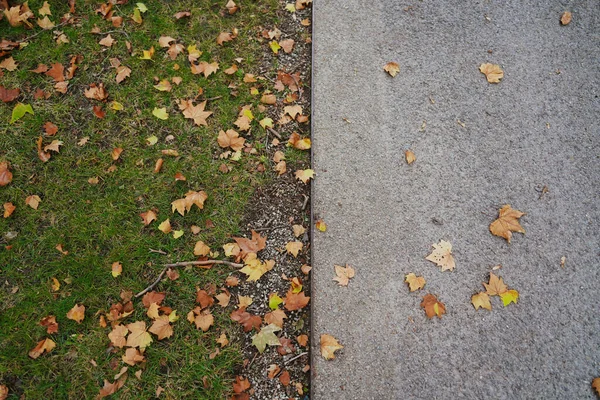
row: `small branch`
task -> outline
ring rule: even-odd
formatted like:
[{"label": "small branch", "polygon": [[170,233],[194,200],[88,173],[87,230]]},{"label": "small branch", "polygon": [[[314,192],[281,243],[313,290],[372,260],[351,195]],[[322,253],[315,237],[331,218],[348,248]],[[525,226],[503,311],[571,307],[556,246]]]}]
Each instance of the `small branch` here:
[{"label": "small branch", "polygon": [[220,99],[224,96],[217,96],[215,97],[207,98],[206,101],[210,101]]},{"label": "small branch", "polygon": [[193,265],[201,265],[222,264],[237,268],[243,268],[245,265],[222,260],[208,260],[204,261],[195,261],[181,262],[169,264],[165,264],[163,269],[156,280],[142,291],[137,294],[133,297],[138,298],[153,289],[162,279],[166,273],[169,268],[173,268],[186,266]]},{"label": "small branch", "polygon": [[289,227],[289,225],[281,225],[277,226],[265,227],[261,228],[253,229],[255,232],[259,232],[271,230],[280,229]]},{"label": "small branch", "polygon": [[252,365],[259,354],[257,351],[249,364],[246,368],[249,369]]},{"label": "small branch", "polygon": [[126,31],[122,30],[111,30],[113,31],[100,32],[96,33],[92,33],[92,34],[101,35],[105,35],[113,33],[121,33],[125,35],[128,39],[130,38],[128,33]]},{"label": "small branch", "polygon": [[45,29],[38,32],[19,41],[19,43],[27,42],[28,41],[34,38],[40,34],[44,32],[49,32],[53,30],[61,27],[68,24],[68,20],[64,22],[54,26],[52,29]]},{"label": "small branch", "polygon": [[308,354],[308,352],[304,352],[286,361],[284,361],[284,365],[286,365],[290,363],[303,356]]},{"label": "small branch", "polygon": [[309,196],[303,195],[305,197],[304,202],[302,207],[302,211],[304,211],[305,210],[307,205],[308,205],[308,202],[310,198]]},{"label": "small branch", "polygon": [[278,139],[283,140],[281,135],[276,131],[272,128],[268,127],[268,130],[278,138]]},{"label": "small branch", "polygon": [[161,250],[157,250],[150,248],[149,247],[149,251],[152,253],[157,253],[159,254],[166,255],[169,254]]}]

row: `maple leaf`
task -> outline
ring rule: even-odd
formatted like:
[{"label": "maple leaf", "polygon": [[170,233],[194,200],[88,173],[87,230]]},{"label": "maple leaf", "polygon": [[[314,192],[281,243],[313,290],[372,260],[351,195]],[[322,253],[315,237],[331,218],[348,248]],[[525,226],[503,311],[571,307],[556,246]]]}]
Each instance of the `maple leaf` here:
[{"label": "maple leaf", "polygon": [[253,303],[253,300],[251,296],[246,296],[238,295],[238,308],[245,308]]},{"label": "maple leaf", "polygon": [[305,296],[304,292],[297,293],[293,293],[292,288],[286,293],[285,303],[285,307],[288,311],[292,311],[301,309],[305,307],[310,301],[310,297]]},{"label": "maple leaf", "polygon": [[147,293],[142,297],[142,304],[143,304],[145,308],[149,308],[152,304],[153,303],[157,303],[155,304],[160,305],[165,298],[166,297],[165,293],[152,291]]},{"label": "maple leaf", "polygon": [[12,182],[13,175],[9,168],[10,168],[10,166],[8,162],[0,162],[0,186],[5,186]]},{"label": "maple leaf", "polygon": [[452,254],[452,246],[448,241],[440,240],[439,244],[434,244],[432,245],[434,249],[431,254],[426,257],[426,260],[430,261],[441,267],[442,271],[448,270],[452,271],[455,267],[455,263],[454,258]]},{"label": "maple leaf", "polygon": [[306,184],[308,181],[314,177],[314,170],[310,169],[305,169],[307,170],[299,170],[295,172],[295,177],[300,180],[304,183]]},{"label": "maple leaf", "polygon": [[208,294],[209,293],[205,290],[198,290],[196,296],[196,302],[200,304],[201,308],[211,307],[214,303],[214,298]]},{"label": "maple leaf", "polygon": [[439,301],[436,296],[431,294],[425,295],[421,304],[421,307],[425,309],[426,314],[428,318],[432,318],[437,315],[439,319],[442,315],[446,313],[444,304]]},{"label": "maple leaf", "polygon": [[37,195],[31,195],[27,197],[25,201],[26,205],[27,205],[36,210],[38,209],[39,204],[41,201],[40,197]]},{"label": "maple leaf", "polygon": [[249,253],[247,257],[244,258],[245,265],[242,269],[238,270],[248,276],[247,281],[256,281],[262,277],[265,273],[271,270],[274,266],[275,262],[271,260],[266,261],[264,263],[257,259],[255,253]]},{"label": "maple leaf", "polygon": [[37,343],[37,345],[31,350],[30,350],[28,354],[32,359],[36,359],[40,356],[45,352],[48,353],[52,351],[56,346],[56,343],[52,340],[48,338],[45,338]]},{"label": "maple leaf", "polygon": [[48,121],[48,122],[45,123],[43,127],[45,131],[48,136],[52,136],[56,134],[58,131],[58,127],[54,124],[53,123]]},{"label": "maple leaf", "polygon": [[306,231],[306,229],[301,225],[294,225],[292,226],[293,232],[295,237],[299,237],[303,235]]},{"label": "maple leaf", "polygon": [[400,68],[397,62],[389,62],[383,67],[384,71],[388,73],[390,76],[394,77],[400,72]]},{"label": "maple leaf", "polygon": [[239,137],[239,133],[232,129],[226,131],[220,130],[217,140],[220,147],[225,148],[230,147],[232,150],[237,151],[241,150],[244,146],[245,138]]},{"label": "maple leaf", "polygon": [[113,346],[121,348],[125,346],[127,341],[126,342],[126,337],[129,331],[124,325],[118,324],[113,327],[112,331],[108,334],[108,338],[110,339]]},{"label": "maple leaf", "polygon": [[598,378],[593,379],[592,384],[591,383],[593,390],[594,388],[598,396],[600,396],[600,377],[596,377]]},{"label": "maple leaf", "polygon": [[229,341],[226,336],[225,333],[221,333],[220,337],[215,341],[222,346],[221,347],[221,348],[225,346],[229,343]]},{"label": "maple leaf", "polygon": [[176,41],[176,39],[172,37],[168,36],[161,36],[158,41],[161,48],[162,47],[170,47],[170,43]]},{"label": "maple leaf", "polygon": [[28,8],[26,4],[24,5],[11,7],[4,10],[4,14],[6,17],[10,25],[14,27],[20,26],[23,23],[30,27],[33,26],[26,20],[34,17],[33,12]]},{"label": "maple leaf", "polygon": [[3,217],[6,218],[10,217],[15,210],[17,208],[10,202],[8,202],[3,204],[4,212]]},{"label": "maple leaf", "polygon": [[232,237],[236,242],[241,250],[240,257],[243,258],[250,253],[257,253],[262,250],[266,247],[266,237],[261,236],[260,234],[252,230],[252,237],[251,239],[240,237]]},{"label": "maple leaf", "polygon": [[201,329],[205,332],[212,326],[214,322],[214,318],[209,309],[205,309],[195,316],[194,321],[195,324],[197,329]]},{"label": "maple leaf", "polygon": [[262,354],[266,348],[267,345],[276,346],[280,346],[279,338],[273,333],[281,330],[281,328],[274,324],[269,324],[261,329],[259,332],[252,337],[252,343],[258,350]]},{"label": "maple leaf", "polygon": [[235,33],[233,34],[229,32],[222,32],[217,36],[216,41],[217,44],[222,46],[224,42],[228,42],[234,40],[237,36]]},{"label": "maple leaf", "polygon": [[128,324],[127,328],[130,332],[127,338],[126,346],[131,347],[135,347],[144,348],[148,346],[153,340],[150,334],[146,330],[146,323],[143,321],[136,321],[136,322]]},{"label": "maple leaf", "polygon": [[127,348],[124,355],[122,357],[123,362],[131,366],[134,366],[145,361],[145,357],[144,356],[138,349],[134,348]]},{"label": "maple leaf", "polygon": [[121,65],[116,68],[117,75],[116,76],[116,83],[120,83],[128,77],[129,77],[131,73],[131,69],[126,66]]},{"label": "maple leaf", "polygon": [[2,86],[0,86],[0,100],[6,103],[10,102],[14,100],[18,97],[20,93],[20,89],[19,88],[11,89],[7,89]]},{"label": "maple leaf", "polygon": [[188,107],[183,110],[183,114],[185,118],[193,119],[195,124],[199,126],[202,125],[207,126],[206,118],[207,118],[214,113],[207,111],[203,111],[206,105],[206,101],[194,106],[190,100]]},{"label": "maple leaf", "polygon": [[200,191],[196,192],[194,191],[190,191],[185,194],[186,206],[186,210],[189,212],[194,204],[200,209],[204,209],[204,202],[207,200],[208,196],[204,191]]},{"label": "maple leaf", "polygon": [[424,278],[424,277],[421,276],[417,277],[414,273],[410,273],[405,276],[405,281],[409,286],[410,293],[420,289],[421,289],[425,286],[426,282]]},{"label": "maple leaf", "polygon": [[169,337],[173,335],[173,329],[171,325],[170,326],[169,316],[163,315],[155,319],[153,324],[148,331],[156,335],[157,335],[158,341]]},{"label": "maple leaf", "polygon": [[45,146],[44,148],[44,152],[51,151],[57,152],[57,154],[60,150],[60,146],[63,145],[63,142],[58,140],[53,140],[51,143],[51,144]]},{"label": "maple leaf", "polygon": [[500,66],[495,64],[486,63],[481,65],[479,68],[482,73],[486,75],[487,81],[490,83],[499,83],[503,76],[503,71]]},{"label": "maple leaf", "polygon": [[241,250],[237,243],[228,243],[222,246],[224,250],[225,254],[226,257],[237,256],[239,255]]},{"label": "maple leaf", "polygon": [[506,239],[510,243],[512,232],[526,233],[525,232],[524,228],[519,224],[519,218],[526,214],[513,208],[509,205],[504,205],[500,210],[498,219],[492,222],[489,227],[490,232],[494,235],[502,237]]},{"label": "maple leaf", "polygon": [[502,300],[505,307],[509,305],[513,301],[516,305],[519,295],[518,291],[511,289],[512,290],[508,290],[504,293],[501,293],[500,296]]},{"label": "maple leaf", "polygon": [[331,360],[335,359],[335,351],[342,349],[344,346],[339,343],[336,338],[328,334],[322,334],[320,337],[320,345],[321,355],[327,360]]},{"label": "maple leaf", "polygon": [[79,324],[84,320],[85,316],[85,307],[86,306],[77,304],[66,314],[67,318],[75,321]]},{"label": "maple leaf", "polygon": [[258,329],[263,321],[260,316],[253,315],[245,311],[245,308],[240,308],[240,309],[233,311],[230,316],[232,320],[237,322],[243,326],[245,332],[249,332],[254,328]]},{"label": "maple leaf", "polygon": [[291,254],[295,257],[297,257],[298,253],[302,250],[303,246],[303,243],[298,241],[293,241],[295,242],[288,242],[286,245],[286,251],[290,254]]},{"label": "maple leaf", "polygon": [[18,65],[15,61],[13,57],[9,57],[7,58],[6,58],[0,62],[0,69],[5,69],[8,71],[14,71],[16,70]]},{"label": "maple leaf", "polygon": [[169,92],[172,90],[172,86],[168,79],[163,79],[156,85],[153,87],[160,91],[164,91]]},{"label": "maple leaf", "polygon": [[332,279],[338,282],[339,286],[348,286],[349,280],[355,276],[355,270],[350,266],[346,263],[346,268],[338,265],[334,265],[335,271],[337,276]]},{"label": "maple leaf", "polygon": [[223,289],[223,291],[219,294],[215,296],[215,298],[218,302],[218,304],[222,307],[227,307],[230,301],[231,296],[229,292],[227,290]]},{"label": "maple leaf", "polygon": [[266,314],[265,313],[264,319],[265,323],[269,324],[273,324],[282,328],[283,328],[284,320],[287,317],[284,311],[280,309],[277,309],[273,311]]},{"label": "maple leaf", "polygon": [[490,272],[489,283],[482,283],[486,289],[486,293],[491,296],[496,295],[500,295],[508,291],[508,287],[504,284],[503,279]]},{"label": "maple leaf", "polygon": [[247,379],[240,376],[236,376],[236,380],[233,384],[233,391],[236,393],[241,393],[251,388],[250,382]]},{"label": "maple leaf", "polygon": [[109,381],[105,379],[104,381],[104,385],[100,390],[98,395],[97,398],[102,398],[107,397],[113,394],[122,387],[125,383],[126,379],[126,374],[124,378],[115,381],[114,383],[110,383]]},{"label": "maple leaf", "polygon": [[99,41],[99,44],[106,47],[110,47],[117,41],[113,39],[109,33],[108,35]]},{"label": "maple leaf", "polygon": [[149,225],[151,222],[157,219],[157,215],[153,210],[149,210],[147,211],[139,214],[145,226]]},{"label": "maple leaf", "polygon": [[58,333],[59,324],[56,321],[56,317],[52,315],[43,318],[42,319],[39,324],[42,326],[46,327],[46,330],[48,334]]},{"label": "maple leaf", "polygon": [[471,297],[471,301],[476,310],[480,308],[485,308],[483,309],[491,310],[492,308],[490,301],[489,296],[486,292],[479,292]]},{"label": "maple leaf", "polygon": [[227,8],[230,15],[236,14],[234,13],[238,11],[239,8],[233,0],[229,0],[226,5],[226,9]]}]

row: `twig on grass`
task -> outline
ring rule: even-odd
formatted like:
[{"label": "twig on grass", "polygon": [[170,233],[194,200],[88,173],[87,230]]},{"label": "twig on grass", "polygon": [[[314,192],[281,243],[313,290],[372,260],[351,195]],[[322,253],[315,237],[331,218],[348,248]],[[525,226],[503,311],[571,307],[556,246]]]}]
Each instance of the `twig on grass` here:
[{"label": "twig on grass", "polygon": [[[18,42],[20,43],[27,42],[40,34],[44,32],[48,32],[52,30],[49,29],[43,29],[45,30],[38,31],[38,32],[19,41]],[[54,26],[52,29],[53,30],[57,29],[63,26],[68,24],[69,20]]]},{"label": "twig on grass", "polygon": [[161,250],[157,250],[150,248],[149,247],[149,251],[152,253],[157,253],[159,254],[166,255],[169,254]]},{"label": "twig on grass", "polygon": [[134,297],[137,298],[143,295],[153,289],[162,279],[166,273],[169,268],[173,268],[186,266],[193,265],[201,265],[222,264],[230,266],[236,268],[243,268],[244,264],[235,263],[223,260],[207,260],[205,261],[194,261],[180,262],[169,264],[165,264],[163,269],[155,281],[141,292],[137,293]]}]

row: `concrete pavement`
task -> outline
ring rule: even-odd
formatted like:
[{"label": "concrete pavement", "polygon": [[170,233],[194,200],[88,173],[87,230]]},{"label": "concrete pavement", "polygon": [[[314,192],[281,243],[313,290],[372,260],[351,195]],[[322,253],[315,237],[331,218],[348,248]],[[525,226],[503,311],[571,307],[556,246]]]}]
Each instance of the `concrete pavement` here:
[{"label": "concrete pavement", "polygon": [[[594,399],[590,380],[600,375],[600,96],[600,1],[420,1],[314,0],[313,158],[316,175],[313,188],[313,212],[329,226],[325,233],[313,232],[312,306],[313,399]],[[492,311],[474,310],[469,297],[480,290],[493,265],[503,265],[496,273],[521,294],[518,303],[505,307],[494,297]],[[520,220],[527,234],[515,233],[510,245],[487,230],[505,203],[528,214]],[[451,241],[456,261],[455,272],[442,272],[425,258],[440,239]],[[448,309],[442,319],[428,320],[419,305],[424,293],[435,293]],[[319,356],[319,336],[325,332],[334,336],[345,346],[331,362]],[[500,84],[489,84],[477,68],[485,62],[500,64],[506,73]],[[355,266],[356,274],[347,288],[336,286],[333,264]],[[410,294],[403,279],[411,271],[426,278],[426,290]],[[402,71],[393,79],[382,70],[388,61],[398,62]],[[569,26],[559,26],[560,14],[567,9],[574,14]],[[405,163],[403,151],[412,148],[418,159],[412,166]]]}]

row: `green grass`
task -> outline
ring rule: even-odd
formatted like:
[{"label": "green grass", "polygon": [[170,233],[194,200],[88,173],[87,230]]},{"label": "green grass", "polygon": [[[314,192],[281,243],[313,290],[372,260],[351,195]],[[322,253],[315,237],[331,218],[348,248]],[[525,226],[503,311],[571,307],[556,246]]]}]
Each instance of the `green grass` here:
[{"label": "green grass", "polygon": [[[0,353],[0,384],[8,385],[11,398],[93,399],[106,379],[112,382],[121,367],[122,348],[108,352],[110,328],[99,327],[98,316],[118,301],[121,290],[139,291],[150,284],[166,262],[193,260],[194,243],[201,239],[215,251],[233,234],[239,234],[239,223],[254,188],[270,175],[253,172],[262,155],[244,155],[239,162],[217,159],[221,150],[215,141],[220,129],[231,129],[241,105],[258,104],[259,96],[250,96],[250,85],[241,82],[245,73],[257,73],[264,48],[256,39],[262,27],[275,25],[278,0],[238,1],[242,10],[233,16],[220,15],[226,1],[144,1],[148,9],[140,26],[129,20],[136,2],[115,7],[115,15],[124,16],[123,27],[116,28],[93,12],[101,3],[77,1],[78,24],[60,27],[71,43],[57,45],[51,31],[39,34],[23,49],[12,53],[19,66],[17,71],[4,73],[0,86],[22,88],[21,102],[33,105],[34,113],[13,124],[8,123],[14,103],[0,105],[0,161],[9,160],[14,177],[12,184],[0,188],[0,203],[11,202],[18,207],[9,219],[0,218]],[[213,360],[208,359],[221,332],[232,328],[227,312],[213,306],[215,325],[206,333],[196,330],[184,317],[194,307],[195,289],[214,282],[219,288],[230,270],[216,267],[210,270],[192,268],[180,270],[181,277],[177,281],[164,280],[158,288],[167,294],[164,304],[176,309],[182,318],[174,324],[174,337],[153,343],[146,349],[147,364],[129,368],[129,379],[113,398],[153,398],[158,385],[164,388],[168,398],[221,399],[230,391],[234,368],[241,363],[240,345],[229,345]],[[186,51],[172,62],[158,46],[159,36],[170,35],[186,45],[195,44],[203,53],[200,60],[220,63],[220,70],[208,79],[190,72]],[[39,64],[68,63],[73,55],[84,56],[65,96],[54,92],[52,78],[28,72]],[[194,98],[201,87],[204,92],[199,99],[223,96],[206,107],[215,114],[208,118],[209,127],[198,127],[182,116],[174,100]],[[46,120],[59,126],[57,136],[44,139],[44,145],[55,139],[65,142],[46,164],[37,158],[36,141]],[[190,190],[204,190],[209,197],[203,210],[195,208],[184,216],[172,213],[170,203]],[[104,82],[110,101],[103,105],[107,117],[99,119],[92,114],[92,106],[101,103],[83,97],[88,84]],[[58,345],[52,352],[33,360],[26,354],[42,338],[51,337]],[[1,38],[15,40],[39,31],[10,27],[4,18],[0,23]],[[117,58],[132,70],[131,77],[117,85],[109,59]],[[154,90],[155,77],[162,79],[180,76],[184,81],[169,93]],[[86,318],[80,325],[66,318],[66,314],[77,302],[86,305]],[[185,235],[178,240],[157,230],[157,225],[169,217],[174,230],[184,229]],[[50,335],[37,323],[46,315],[56,315],[60,332]],[[103,36],[89,33],[95,25],[115,38],[118,42],[107,50],[97,43]],[[240,30],[239,38],[220,47],[214,42],[220,31],[230,31],[236,27]],[[260,149],[266,137],[255,121],[248,140]],[[158,220],[145,228],[138,214],[152,208],[158,209]],[[67,2],[50,1],[54,23],[68,10]],[[135,312],[126,322],[141,320],[151,323],[138,299],[135,303]],[[153,107],[167,107],[171,118],[163,122],[151,115]],[[37,211],[25,206],[25,198],[34,193],[43,199]],[[245,58],[234,76],[225,75],[222,70],[232,65],[237,57]],[[109,271],[114,260],[123,264],[123,274],[115,280]],[[39,88],[54,93],[48,100],[33,100],[33,92]],[[140,60],[141,50],[156,47],[154,61]],[[112,99],[124,104],[125,110],[115,112],[108,107]],[[110,154],[115,146],[125,149],[118,161],[113,161]],[[51,278],[57,278],[62,285],[58,293],[51,293]],[[192,11],[192,17],[177,20],[172,16],[179,11]],[[165,159],[161,173],[152,173],[157,158]],[[179,157],[163,156],[162,149],[177,149]],[[29,5],[36,15],[43,1],[31,0]],[[156,145],[148,146],[145,139],[154,134],[160,139]],[[217,170],[223,162],[233,168],[227,175]],[[203,228],[197,237],[189,231],[192,224]],[[65,256],[54,248],[59,242],[70,253]],[[176,172],[183,172],[188,181],[174,181]],[[230,83],[238,84],[237,97],[231,95]],[[17,237],[9,241],[4,236],[6,232],[17,232]],[[135,54],[129,55],[124,41],[130,41]],[[132,376],[140,367],[143,371],[141,381]],[[99,185],[88,184],[88,178],[99,177]],[[77,144],[84,136],[90,139],[83,147]],[[160,249],[169,255],[155,254],[148,249]],[[206,221],[212,221],[215,228],[206,228]],[[164,141],[170,134],[175,138],[169,143]],[[264,117],[254,108],[256,119]]]}]

